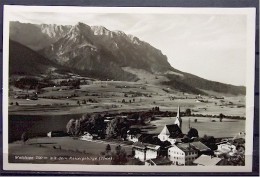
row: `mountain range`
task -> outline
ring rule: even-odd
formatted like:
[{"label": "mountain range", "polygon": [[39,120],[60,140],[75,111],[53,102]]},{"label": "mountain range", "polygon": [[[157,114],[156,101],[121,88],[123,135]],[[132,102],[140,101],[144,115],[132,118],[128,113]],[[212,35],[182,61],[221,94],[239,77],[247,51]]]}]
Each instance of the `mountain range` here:
[{"label": "mountain range", "polygon": [[[10,74],[34,74],[34,75],[46,73],[49,69],[60,71],[64,71],[68,70],[84,76],[92,77],[102,79],[110,79],[117,80],[134,81],[138,80],[138,76],[123,69],[125,67],[143,70],[152,74],[166,76],[168,80],[161,83],[179,91],[198,94],[206,94],[210,91],[221,93],[237,95],[244,95],[246,88],[242,86],[235,86],[207,80],[185,72],[180,71],[171,66],[168,61],[166,56],[158,49],[132,35],[128,35],[121,31],[111,31],[102,26],[89,26],[80,22],[75,25],[34,24],[15,22],[10,22]],[[20,63],[25,66],[19,68]]]}]

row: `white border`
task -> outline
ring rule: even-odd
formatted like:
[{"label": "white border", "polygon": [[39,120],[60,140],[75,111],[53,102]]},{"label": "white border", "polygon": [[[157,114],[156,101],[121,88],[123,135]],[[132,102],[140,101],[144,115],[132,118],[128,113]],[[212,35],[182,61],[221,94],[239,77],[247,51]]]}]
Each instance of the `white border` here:
[{"label": "white border", "polygon": [[[254,86],[255,64],[255,20],[256,8],[186,8],[144,7],[92,7],[46,6],[27,6],[5,5],[4,8],[4,19],[3,42],[3,119],[3,170],[19,170],[42,171],[74,171],[97,172],[252,172],[253,134],[254,104]],[[8,60],[9,54],[9,17],[12,12],[18,12],[16,11],[25,12],[41,12],[84,13],[122,13],[155,14],[235,14],[243,14],[247,16],[247,63],[246,68],[247,72],[246,81],[246,150],[246,166],[215,166],[211,167],[183,166],[160,166],[162,167],[154,166],[151,167],[147,166],[125,166],[103,165],[88,165],[66,164],[30,164],[8,163],[8,86],[9,64]]]}]

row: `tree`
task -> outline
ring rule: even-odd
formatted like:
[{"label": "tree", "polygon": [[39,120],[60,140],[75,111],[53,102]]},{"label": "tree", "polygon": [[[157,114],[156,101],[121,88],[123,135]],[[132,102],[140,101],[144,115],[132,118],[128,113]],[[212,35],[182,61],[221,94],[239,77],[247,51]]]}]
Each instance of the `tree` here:
[{"label": "tree", "polygon": [[186,109],[185,114],[187,116],[191,116],[191,109]]},{"label": "tree", "polygon": [[114,152],[112,153],[112,157],[111,164],[114,165],[122,165],[126,164],[128,160],[127,159],[127,155],[124,149],[122,149],[120,145],[118,146],[116,146],[115,149],[116,152]]},{"label": "tree", "polygon": [[67,133],[71,135],[75,135],[75,121],[76,123],[75,119],[71,119],[67,124],[66,127]]},{"label": "tree", "polygon": [[203,142],[201,143],[203,143],[211,149],[212,151],[217,150],[218,146],[216,144],[216,140],[213,136],[209,136],[205,135],[204,136],[201,141]]},{"label": "tree", "polygon": [[86,99],[82,100],[82,104],[86,104],[86,100],[84,100]]},{"label": "tree", "polygon": [[223,119],[225,115],[221,113],[220,112],[219,117],[220,122],[222,122],[222,118]]},{"label": "tree", "polygon": [[107,143],[106,150],[107,153],[111,151],[111,147],[109,143],[108,145]]},{"label": "tree", "polygon": [[21,135],[21,140],[23,141],[24,145],[25,143],[29,138],[27,132],[23,132],[22,137]]},{"label": "tree", "polygon": [[106,130],[107,138],[119,138],[117,137],[123,138],[125,139],[127,135],[127,131],[129,130],[130,125],[128,120],[124,118],[118,117],[116,117],[116,118],[110,121],[107,126]]},{"label": "tree", "polygon": [[198,130],[194,128],[190,128],[190,130],[188,132],[187,136],[190,138],[195,137],[199,137]]}]

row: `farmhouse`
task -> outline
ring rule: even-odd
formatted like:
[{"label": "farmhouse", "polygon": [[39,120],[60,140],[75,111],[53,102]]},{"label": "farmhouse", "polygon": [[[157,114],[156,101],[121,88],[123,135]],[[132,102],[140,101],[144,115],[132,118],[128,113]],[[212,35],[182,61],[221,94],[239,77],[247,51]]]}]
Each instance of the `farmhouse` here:
[{"label": "farmhouse", "polygon": [[209,155],[213,153],[213,151],[208,147],[206,145],[199,141],[193,141],[195,142],[191,142],[190,145],[199,152],[198,153],[199,156],[203,154],[205,155]]},{"label": "farmhouse", "polygon": [[181,143],[174,145],[168,149],[168,157],[172,162],[175,165],[188,165],[192,164],[194,160],[198,157],[198,150],[197,150],[189,143]]},{"label": "farmhouse", "polygon": [[135,153],[135,158],[139,159],[141,161],[145,161],[150,159],[154,159],[157,158],[160,146],[146,143],[137,142],[133,144],[133,149]]},{"label": "farmhouse", "polygon": [[60,137],[67,136],[67,134],[65,132],[61,131],[52,131],[46,134],[48,135],[46,136],[51,137]]},{"label": "farmhouse", "polygon": [[142,136],[142,134],[127,134],[127,140],[129,141],[136,142],[140,141],[140,140]]},{"label": "farmhouse", "polygon": [[129,141],[135,142],[139,141],[141,136],[143,135],[139,133],[142,131],[138,128],[130,128],[127,132],[127,138],[125,138]]},{"label": "farmhouse", "polygon": [[96,139],[98,139],[98,135],[96,134],[91,134],[87,132],[85,132],[84,135],[83,134],[80,138],[81,140],[90,141]]}]

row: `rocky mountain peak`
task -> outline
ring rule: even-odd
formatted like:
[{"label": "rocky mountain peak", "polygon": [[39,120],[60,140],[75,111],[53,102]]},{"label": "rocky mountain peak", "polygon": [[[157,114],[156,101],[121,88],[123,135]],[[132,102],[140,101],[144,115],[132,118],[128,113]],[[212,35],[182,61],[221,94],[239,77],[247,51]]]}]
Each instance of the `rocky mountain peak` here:
[{"label": "rocky mountain peak", "polygon": [[94,35],[103,35],[113,37],[113,35],[114,33],[103,26],[91,26],[91,28],[94,33]]},{"label": "rocky mountain peak", "polygon": [[62,37],[66,35],[71,28],[73,26],[69,25],[64,25],[48,24],[42,24],[41,23],[40,28],[42,32],[43,33],[49,36],[49,37],[54,39],[57,40]]}]

